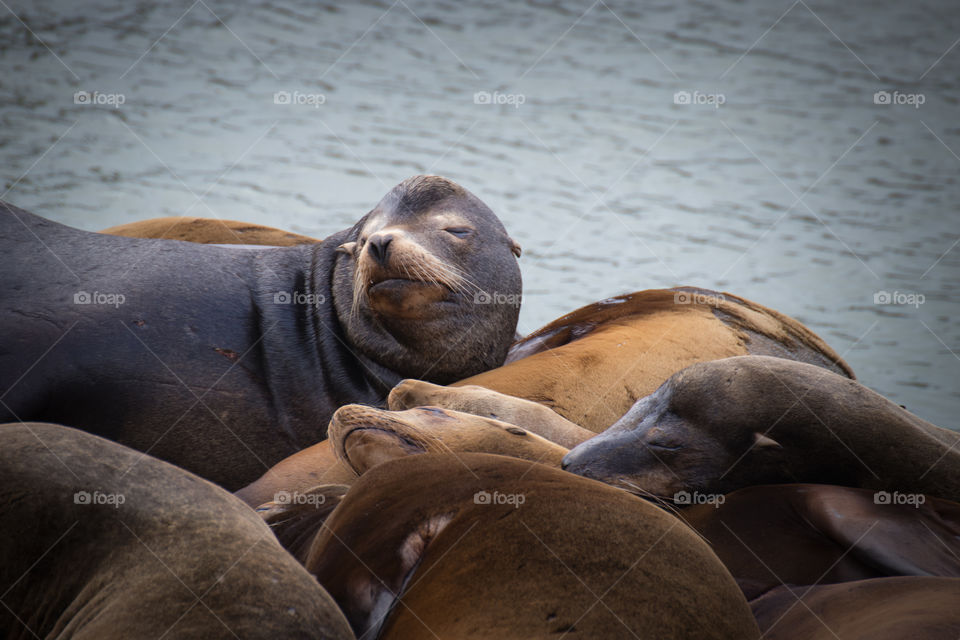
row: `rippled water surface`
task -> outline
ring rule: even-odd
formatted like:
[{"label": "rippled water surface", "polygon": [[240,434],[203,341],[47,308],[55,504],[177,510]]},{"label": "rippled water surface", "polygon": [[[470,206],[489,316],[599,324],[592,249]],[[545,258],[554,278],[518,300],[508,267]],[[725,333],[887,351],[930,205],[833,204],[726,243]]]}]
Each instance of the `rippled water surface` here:
[{"label": "rippled water surface", "polygon": [[[960,428],[960,246],[960,110],[960,12],[954,2],[810,1],[461,3],[412,0],[340,3],[197,0],[181,2],[9,2],[0,12],[0,142],[5,200],[61,222],[92,230],[149,217],[172,215],[216,216],[264,223],[320,237],[350,225],[398,181],[415,173],[440,173],[460,182],[492,206],[522,246],[525,295],[520,328],[525,333],[584,303],[628,291],[681,284],[727,290],[775,308],[809,324],[852,364],[863,382],[939,425]],[[874,304],[881,291],[914,304]],[[86,105],[73,100],[77,91],[99,92]],[[275,104],[275,92],[287,92],[295,104]]]}]

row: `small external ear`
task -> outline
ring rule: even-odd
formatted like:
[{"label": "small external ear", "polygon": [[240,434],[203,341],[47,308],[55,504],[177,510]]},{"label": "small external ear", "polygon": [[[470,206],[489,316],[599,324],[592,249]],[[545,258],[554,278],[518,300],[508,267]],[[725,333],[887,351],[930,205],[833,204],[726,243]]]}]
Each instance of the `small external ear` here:
[{"label": "small external ear", "polygon": [[511,238],[510,240],[512,253],[518,258],[521,256],[522,250],[519,244]]},{"label": "small external ear", "polygon": [[357,242],[347,242],[342,244],[337,247],[336,252],[345,254],[349,255],[353,255]]},{"label": "small external ear", "polygon": [[782,449],[783,447],[775,440],[759,432],[755,432],[755,436],[754,447],[761,448],[771,448]]}]

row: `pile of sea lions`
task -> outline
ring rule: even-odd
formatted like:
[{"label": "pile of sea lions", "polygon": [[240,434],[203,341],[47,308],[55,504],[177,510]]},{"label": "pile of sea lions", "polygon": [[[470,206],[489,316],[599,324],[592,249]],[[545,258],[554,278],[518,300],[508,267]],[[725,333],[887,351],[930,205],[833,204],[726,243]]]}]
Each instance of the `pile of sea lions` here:
[{"label": "pile of sea lions", "polygon": [[415,176],[399,184],[352,227],[321,240],[243,222],[185,218],[152,219],[94,233],[73,229],[0,202],[0,467],[3,542],[0,547],[0,636],[7,638],[428,638],[873,639],[960,638],[960,434],[932,425],[860,384],[841,356],[797,320],[732,294],[690,287],[640,291],[586,305],[523,338],[516,335],[521,290],[520,249],[492,210],[462,186],[438,176]]}]

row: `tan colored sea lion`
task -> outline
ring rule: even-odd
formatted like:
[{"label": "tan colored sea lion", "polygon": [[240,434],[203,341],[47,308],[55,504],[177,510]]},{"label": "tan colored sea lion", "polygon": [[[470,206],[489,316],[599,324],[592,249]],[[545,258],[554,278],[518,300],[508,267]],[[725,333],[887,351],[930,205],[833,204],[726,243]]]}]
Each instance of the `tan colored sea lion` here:
[{"label": "tan colored sea lion", "polygon": [[857,382],[809,364],[771,357],[747,356],[695,364],[668,379],[655,393],[637,402],[620,421],[601,434],[573,448],[563,461],[565,470],[616,484],[628,483],[670,500],[680,491],[720,494],[751,485],[799,482],[842,485],[903,494],[924,494],[960,502],[960,434],[932,425]]},{"label": "tan colored sea lion", "polygon": [[677,518],[628,493],[541,465],[502,456],[463,453],[455,456],[430,454],[398,459],[373,467],[354,484],[314,542],[307,565],[340,604],[356,632],[363,637],[412,640],[421,638],[510,639],[556,638],[566,634],[586,638],[650,638],[659,640],[701,638],[745,640],[759,636],[746,602],[732,578],[706,544]]},{"label": "tan colored sea lion", "polygon": [[126,237],[179,240],[203,244],[232,244],[278,246],[290,246],[319,243],[321,240],[271,227],[257,224],[211,218],[187,217],[160,217],[119,225],[102,230],[101,233]]},{"label": "tan colored sea lion", "polygon": [[255,638],[348,639],[354,636],[331,597],[280,547],[267,527],[244,504],[220,488],[185,471],[128,448],[75,429],[42,423],[0,425],[0,512],[4,521],[0,550],[0,625],[4,638],[69,638],[105,640],[139,638]]},{"label": "tan colored sea lion", "polygon": [[935,577],[898,577],[874,579],[810,587],[795,587],[781,586],[752,602],[751,606],[766,640],[956,640],[960,635],[960,579]]},{"label": "tan colored sea lion", "polygon": [[864,489],[828,485],[794,484],[747,487],[715,499],[690,494],[683,502],[700,502],[680,510],[680,516],[709,541],[711,547],[734,577],[749,601],[785,583],[795,585],[825,584],[891,576],[923,576],[960,577],[960,504],[924,495],[912,496],[907,501]]},{"label": "tan colored sea lion", "polygon": [[596,434],[573,423],[541,404],[501,393],[476,385],[444,386],[418,380],[408,379],[400,382],[390,393],[387,400],[388,406],[393,412],[418,407],[435,406],[491,418],[518,426],[567,448],[571,448]]},{"label": "tan colored sea lion", "polygon": [[502,454],[558,468],[568,449],[516,426],[488,418],[434,407],[422,407],[404,411],[386,411],[360,405],[347,405],[336,412],[329,426],[329,439],[302,451],[281,462],[254,483],[235,494],[256,509],[271,527],[281,544],[301,562],[305,562],[311,539],[338,503],[346,488],[369,469],[390,459],[425,453],[452,453],[456,455],[466,452]]},{"label": "tan colored sea lion", "polygon": [[336,411],[329,425],[329,438],[291,456],[277,464],[256,481],[235,494],[252,507],[276,500],[277,493],[303,492],[319,484],[351,485],[361,473],[383,461],[397,457],[422,453],[469,452],[501,454],[558,467],[568,449],[517,426],[489,418],[435,407],[423,407],[402,411],[387,411],[361,405],[347,405]]},{"label": "tan colored sea lion", "polygon": [[558,319],[514,344],[504,366],[464,379],[454,385],[477,385],[544,404],[570,421],[597,433],[616,422],[637,400],[649,394],[674,373],[694,363],[740,355],[768,355],[808,362],[852,378],[853,371],[822,339],[794,319],[732,294],[685,287],[673,289],[641,291],[588,305]]}]

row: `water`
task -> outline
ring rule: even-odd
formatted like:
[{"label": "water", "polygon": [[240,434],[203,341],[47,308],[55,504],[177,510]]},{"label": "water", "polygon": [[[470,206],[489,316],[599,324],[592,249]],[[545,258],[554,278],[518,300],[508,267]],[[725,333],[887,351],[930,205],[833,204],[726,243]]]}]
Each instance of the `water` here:
[{"label": "water", "polygon": [[[92,230],[153,216],[192,215],[248,220],[320,237],[350,225],[396,183],[412,174],[432,171],[457,180],[490,204],[523,247],[525,294],[520,327],[525,333],[582,304],[628,291],[682,284],[728,290],[792,315],[812,327],[852,364],[861,381],[938,425],[960,428],[960,265],[958,100],[960,96],[960,13],[953,2],[854,1],[842,3],[786,1],[658,2],[462,3],[413,0],[347,3],[225,1],[125,2],[8,1],[10,11],[0,8],[0,148],[7,201],[65,223]],[[894,295],[923,304],[875,305],[880,290]],[[874,104],[875,91],[891,92],[892,100],[924,104]],[[77,90],[100,92],[86,104],[74,103]],[[274,104],[275,92],[288,92],[294,104]],[[676,104],[675,93],[686,91],[692,104]],[[474,102],[478,91],[491,94],[490,104]]]}]

